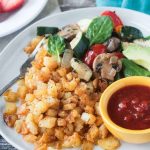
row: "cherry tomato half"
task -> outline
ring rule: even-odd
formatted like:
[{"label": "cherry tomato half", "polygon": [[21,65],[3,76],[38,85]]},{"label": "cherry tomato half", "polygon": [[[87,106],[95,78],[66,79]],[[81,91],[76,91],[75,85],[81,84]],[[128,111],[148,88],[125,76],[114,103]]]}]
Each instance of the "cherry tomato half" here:
[{"label": "cherry tomato half", "polygon": [[113,54],[119,58],[120,59],[124,58],[124,55],[120,52],[114,52]]},{"label": "cherry tomato half", "polygon": [[106,52],[106,46],[105,46],[101,44],[96,44],[92,46],[91,49],[92,50],[88,50],[83,59],[83,62],[89,66],[91,68],[92,68],[93,62],[96,56],[105,52]]},{"label": "cherry tomato half", "polygon": [[121,20],[117,15],[115,12],[109,11],[105,11],[100,15],[104,16],[108,16],[112,19],[114,26],[116,32],[120,32],[123,25],[122,21]]}]

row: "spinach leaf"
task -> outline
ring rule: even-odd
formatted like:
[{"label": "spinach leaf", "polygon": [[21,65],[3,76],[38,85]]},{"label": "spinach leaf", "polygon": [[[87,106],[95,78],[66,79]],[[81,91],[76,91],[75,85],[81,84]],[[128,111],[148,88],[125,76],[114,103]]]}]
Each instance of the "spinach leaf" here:
[{"label": "spinach leaf", "polygon": [[143,38],[143,36],[142,32],[138,29],[134,27],[130,26],[123,26],[121,30],[121,31],[120,35],[123,41],[126,41],[131,42],[135,39]]},{"label": "spinach leaf", "polygon": [[147,70],[139,66],[132,61],[124,58],[125,59],[122,59],[123,68],[123,72],[125,77],[132,76],[150,76],[150,72]]},{"label": "spinach leaf", "polygon": [[53,55],[56,55],[57,57],[58,62],[60,62],[60,56],[64,51],[65,47],[65,43],[63,38],[58,35],[53,35],[55,36],[50,35],[48,39],[48,52]]},{"label": "spinach leaf", "polygon": [[94,18],[92,22],[90,24],[88,28],[86,33],[86,37],[89,39],[90,43],[90,45],[96,44],[97,43],[102,43],[108,39],[111,35],[113,30],[113,24],[111,19],[109,18],[111,17],[106,16],[102,16],[100,17]]}]

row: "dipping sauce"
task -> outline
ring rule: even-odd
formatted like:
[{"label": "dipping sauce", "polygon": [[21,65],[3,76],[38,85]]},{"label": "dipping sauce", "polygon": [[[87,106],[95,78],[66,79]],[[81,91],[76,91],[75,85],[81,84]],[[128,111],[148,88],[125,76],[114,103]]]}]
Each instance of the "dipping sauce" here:
[{"label": "dipping sauce", "polygon": [[124,128],[129,129],[136,130],[140,130],[150,128],[150,87],[138,85],[133,85],[135,86],[128,86],[121,89],[120,89],[112,95],[108,103],[108,113],[112,121],[118,125]]}]

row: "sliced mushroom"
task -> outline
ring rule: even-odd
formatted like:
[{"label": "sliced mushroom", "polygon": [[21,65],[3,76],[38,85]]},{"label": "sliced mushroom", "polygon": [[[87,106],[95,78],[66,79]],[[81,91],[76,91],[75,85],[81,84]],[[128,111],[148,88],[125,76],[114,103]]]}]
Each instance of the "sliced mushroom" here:
[{"label": "sliced mushroom", "polygon": [[62,28],[62,29],[59,33],[58,31],[58,35],[59,35],[65,39],[69,41],[71,41],[76,35],[80,30],[80,27],[76,24],[70,24],[72,25],[68,25]]},{"label": "sliced mushroom", "polygon": [[103,53],[105,54],[101,54],[96,57],[93,63],[93,68],[94,72],[95,72],[100,75],[102,79],[106,79],[112,81],[113,81],[116,74],[116,73],[120,71],[122,67],[121,61],[117,58],[119,57],[114,56],[112,52],[111,54],[109,53]]},{"label": "sliced mushroom", "polygon": [[73,57],[73,50],[71,49],[66,49],[63,55],[62,59],[61,66],[66,68],[70,68],[71,66],[70,62]]},{"label": "sliced mushroom", "polygon": [[112,52],[118,49],[120,45],[121,42],[119,38],[113,37],[109,39],[107,43],[107,50],[108,52]]},{"label": "sliced mushroom", "polygon": [[71,66],[78,74],[79,78],[85,80],[85,81],[89,81],[92,76],[92,70],[85,64],[79,60],[75,58],[72,58],[71,61]]}]

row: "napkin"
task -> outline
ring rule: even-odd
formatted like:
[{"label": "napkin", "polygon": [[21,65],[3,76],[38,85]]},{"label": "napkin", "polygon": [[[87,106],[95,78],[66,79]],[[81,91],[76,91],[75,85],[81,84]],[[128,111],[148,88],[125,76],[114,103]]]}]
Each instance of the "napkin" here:
[{"label": "napkin", "polygon": [[131,9],[139,11],[145,13],[150,14],[150,0],[96,0],[96,5],[99,6],[108,6],[119,7]]}]

